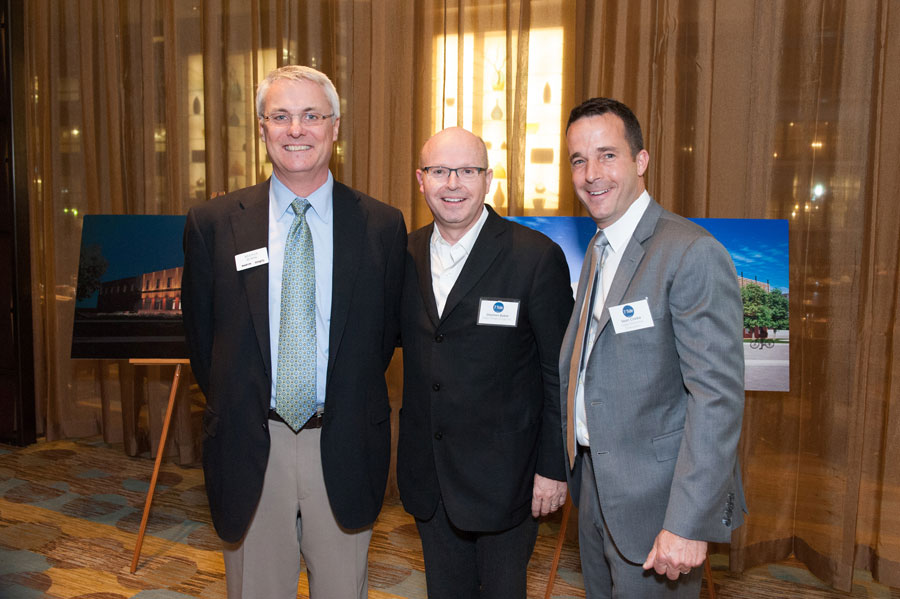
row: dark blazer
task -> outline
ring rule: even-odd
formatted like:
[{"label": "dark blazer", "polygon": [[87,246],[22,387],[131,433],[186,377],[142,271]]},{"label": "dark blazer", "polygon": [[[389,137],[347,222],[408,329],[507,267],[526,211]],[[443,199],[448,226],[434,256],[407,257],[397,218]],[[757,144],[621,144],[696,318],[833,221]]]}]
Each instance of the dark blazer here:
[{"label": "dark blazer", "polygon": [[[234,255],[268,246],[269,181],[194,206],[188,213],[184,236],[185,265],[182,286],[184,321],[193,372],[208,401],[204,415],[203,466],[212,519],[220,538],[233,543],[244,535],[260,497],[270,444],[267,418],[270,402],[272,365],[270,355],[268,300],[268,264],[237,272]],[[321,438],[321,456],[329,502],[339,524],[353,530],[373,523],[382,505],[390,457],[390,409],[384,373],[392,355],[399,329],[399,308],[407,234],[401,212],[335,181],[333,191],[333,286],[326,391],[326,407]]]},{"label": "dark blazer", "polygon": [[[466,531],[500,531],[520,523],[530,512],[534,473],[561,481],[565,478],[564,455],[560,435],[559,382],[557,368],[558,352],[573,303],[568,267],[561,249],[542,234],[490,213],[439,317],[432,288],[430,246],[433,224],[411,233],[403,296],[402,333],[404,364],[404,396],[400,419],[398,458],[398,484],[405,509],[419,519],[430,519],[441,497],[452,523]],[[476,325],[481,298],[497,298],[520,301],[516,327]]]},{"label": "dark blazer", "polygon": [[[594,347],[588,359],[585,374],[585,399],[594,476],[606,525],[621,554],[632,563],[644,562],[661,528],[690,539],[723,542],[730,540],[732,530],[742,524],[745,507],[737,456],[744,400],[744,364],[742,341],[742,305],[734,265],[726,249],[704,229],[651,201],[624,251],[607,296]],[[588,277],[586,259],[577,294],[576,307],[567,331],[560,358],[562,410],[565,415],[570,361]],[[654,326],[617,334],[610,319],[610,308],[647,300]],[[574,502],[578,503],[583,460],[580,454],[568,482]]]}]

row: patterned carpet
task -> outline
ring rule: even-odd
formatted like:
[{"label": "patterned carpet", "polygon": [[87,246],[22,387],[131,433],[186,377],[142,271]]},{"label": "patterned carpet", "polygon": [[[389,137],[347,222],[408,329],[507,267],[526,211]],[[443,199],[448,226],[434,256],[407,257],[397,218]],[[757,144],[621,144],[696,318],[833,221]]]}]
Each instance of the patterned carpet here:
[{"label": "patterned carpet", "polygon": [[[43,442],[24,448],[0,446],[0,598],[5,599],[142,599],[225,598],[224,570],[218,542],[210,524],[200,469],[165,464],[161,472],[137,573],[132,575],[129,568],[153,464],[151,460],[128,458],[119,447],[111,447],[98,440]],[[412,520],[397,504],[388,504],[376,524],[370,552],[370,599],[426,599],[420,541]],[[829,589],[800,566],[789,563],[758,567],[741,575],[727,573],[723,556],[713,556],[714,575],[719,598],[798,597],[848,597]],[[559,522],[543,523],[529,571],[529,597],[543,597]],[[576,544],[565,543],[553,597],[561,599],[584,598]],[[856,582],[852,597],[899,598],[900,592],[873,583],[862,574]],[[301,579],[298,597],[308,598],[305,574]]]}]

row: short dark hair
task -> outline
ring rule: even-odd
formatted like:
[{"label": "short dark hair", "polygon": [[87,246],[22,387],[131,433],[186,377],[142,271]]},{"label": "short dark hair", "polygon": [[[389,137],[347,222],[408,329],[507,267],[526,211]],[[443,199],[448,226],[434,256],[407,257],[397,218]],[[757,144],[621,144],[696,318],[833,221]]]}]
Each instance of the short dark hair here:
[{"label": "short dark hair", "polygon": [[636,117],[630,108],[621,102],[608,98],[598,97],[589,99],[572,109],[566,127],[567,133],[571,124],[582,118],[593,116],[600,116],[607,113],[611,113],[619,117],[624,122],[625,137],[631,151],[633,159],[644,148],[641,127]]}]

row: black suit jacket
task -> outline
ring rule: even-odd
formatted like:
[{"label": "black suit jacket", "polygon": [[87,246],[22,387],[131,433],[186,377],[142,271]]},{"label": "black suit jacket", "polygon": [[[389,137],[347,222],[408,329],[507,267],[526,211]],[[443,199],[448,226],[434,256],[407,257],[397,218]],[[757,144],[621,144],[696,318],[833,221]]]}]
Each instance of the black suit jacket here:
[{"label": "black suit jacket", "polygon": [[[270,402],[272,365],[270,355],[268,301],[268,264],[237,272],[235,255],[268,246],[269,181],[194,206],[188,213],[184,236],[185,265],[182,284],[184,321],[193,372],[207,400],[203,421],[203,466],[212,519],[220,538],[233,543],[244,535],[260,497],[270,444],[267,418]],[[333,191],[333,283],[325,412],[321,441],[321,456],[329,502],[340,525],[353,530],[373,523],[382,504],[390,457],[390,409],[384,373],[393,352],[399,328],[399,308],[407,234],[401,212],[335,181]]]},{"label": "black suit jacket", "polygon": [[[434,224],[411,233],[403,296],[402,333],[404,364],[404,392],[398,453],[398,482],[404,508],[419,519],[430,519],[441,497],[452,522],[461,529],[473,531],[500,531],[520,523],[530,512],[534,473],[558,480],[566,479],[560,425],[558,354],[573,303],[568,267],[561,249],[542,234],[506,220],[491,211],[439,317],[432,288],[429,244]],[[477,325],[476,320],[482,297],[519,301],[517,327]]]}]

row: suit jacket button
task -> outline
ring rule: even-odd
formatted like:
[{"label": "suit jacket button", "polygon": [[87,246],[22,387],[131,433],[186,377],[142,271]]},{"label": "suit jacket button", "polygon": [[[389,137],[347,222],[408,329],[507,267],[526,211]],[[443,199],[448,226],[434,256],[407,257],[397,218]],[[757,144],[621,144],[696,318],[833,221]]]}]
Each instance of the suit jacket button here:
[{"label": "suit jacket button", "polygon": [[434,340],[435,342],[440,343],[444,340],[444,338],[443,334],[439,334],[435,336]]},{"label": "suit jacket button", "polygon": [[731,525],[731,519],[729,518],[723,518],[722,521],[723,525],[727,526],[725,527],[730,527]]},{"label": "suit jacket button", "polygon": [[442,386],[438,383],[434,383],[432,386],[433,391],[439,391],[441,387]]},{"label": "suit jacket button", "polygon": [[442,438],[442,432],[437,432],[434,434],[434,438],[437,440],[441,440]]}]

